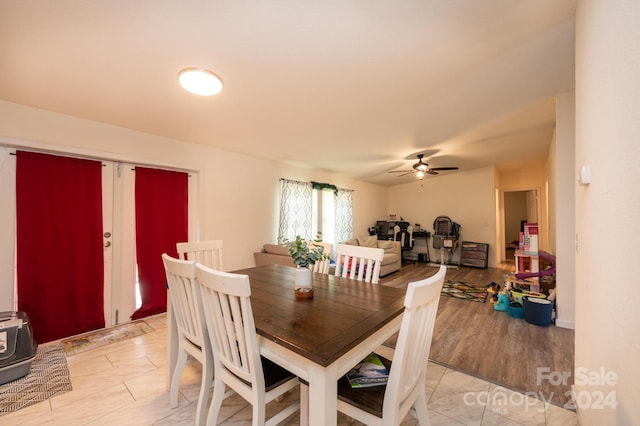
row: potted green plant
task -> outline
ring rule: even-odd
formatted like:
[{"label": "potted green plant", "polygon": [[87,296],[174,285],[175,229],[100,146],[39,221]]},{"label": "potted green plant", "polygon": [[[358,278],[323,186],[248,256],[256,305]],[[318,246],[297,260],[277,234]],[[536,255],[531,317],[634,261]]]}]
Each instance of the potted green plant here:
[{"label": "potted green plant", "polygon": [[294,281],[296,292],[311,292],[311,267],[324,256],[324,247],[320,244],[321,238],[321,234],[319,233],[314,241],[308,241],[303,239],[298,235],[291,241],[285,239],[284,244],[287,248],[294,263],[297,267]]}]

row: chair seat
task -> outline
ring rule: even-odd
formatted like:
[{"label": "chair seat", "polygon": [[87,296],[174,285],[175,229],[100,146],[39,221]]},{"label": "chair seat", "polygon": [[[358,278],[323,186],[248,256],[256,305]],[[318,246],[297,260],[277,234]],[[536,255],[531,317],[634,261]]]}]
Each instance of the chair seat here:
[{"label": "chair seat", "polygon": [[[384,396],[386,389],[386,385],[382,385],[363,388],[352,388],[345,374],[338,380],[338,399],[348,403],[382,419],[382,413]],[[378,355],[383,364],[390,371],[392,363],[391,360]]]}]

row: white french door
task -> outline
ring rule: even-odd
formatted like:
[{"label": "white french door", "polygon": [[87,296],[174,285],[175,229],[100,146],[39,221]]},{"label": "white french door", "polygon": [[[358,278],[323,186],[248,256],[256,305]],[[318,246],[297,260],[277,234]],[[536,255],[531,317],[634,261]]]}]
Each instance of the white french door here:
[{"label": "white french door", "polygon": [[[105,232],[110,232],[111,236],[103,238],[105,247],[105,324],[110,325],[119,324],[130,321],[131,316],[139,306],[139,301],[137,297],[137,284],[135,206],[135,170],[136,164],[116,162],[102,162],[108,166],[104,167],[103,190],[103,203]],[[191,171],[189,181],[189,203],[188,207],[189,239],[197,239],[198,233],[198,173]]]}]

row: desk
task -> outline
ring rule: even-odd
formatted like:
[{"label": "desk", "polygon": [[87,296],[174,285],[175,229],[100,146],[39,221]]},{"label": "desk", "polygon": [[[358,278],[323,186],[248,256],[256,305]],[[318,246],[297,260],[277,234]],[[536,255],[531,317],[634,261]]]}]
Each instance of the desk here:
[{"label": "desk", "polygon": [[[399,330],[402,317],[405,290],[316,273],[312,274],[314,299],[296,299],[293,288],[294,268],[278,265],[267,265],[233,272],[249,275],[251,285],[251,302],[262,355],[285,367],[309,383],[309,425],[335,425],[337,421],[337,380],[368,354]],[[175,354],[178,348],[170,348],[169,377],[175,366]],[[170,338],[170,347],[177,340]]]},{"label": "desk", "polygon": [[430,232],[425,230],[413,230],[414,243],[413,250],[415,254],[415,258],[422,263],[430,263],[429,242]]}]

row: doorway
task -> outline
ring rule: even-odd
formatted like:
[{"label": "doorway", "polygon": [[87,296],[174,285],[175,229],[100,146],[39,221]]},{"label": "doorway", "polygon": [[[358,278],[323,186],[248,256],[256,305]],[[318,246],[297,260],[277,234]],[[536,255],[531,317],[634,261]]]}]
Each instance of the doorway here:
[{"label": "doorway", "polygon": [[504,259],[505,263],[513,263],[515,251],[518,247],[520,233],[523,229],[524,223],[537,223],[539,217],[538,192],[535,188],[530,190],[503,191],[504,207],[504,239],[503,243],[504,251]]}]

